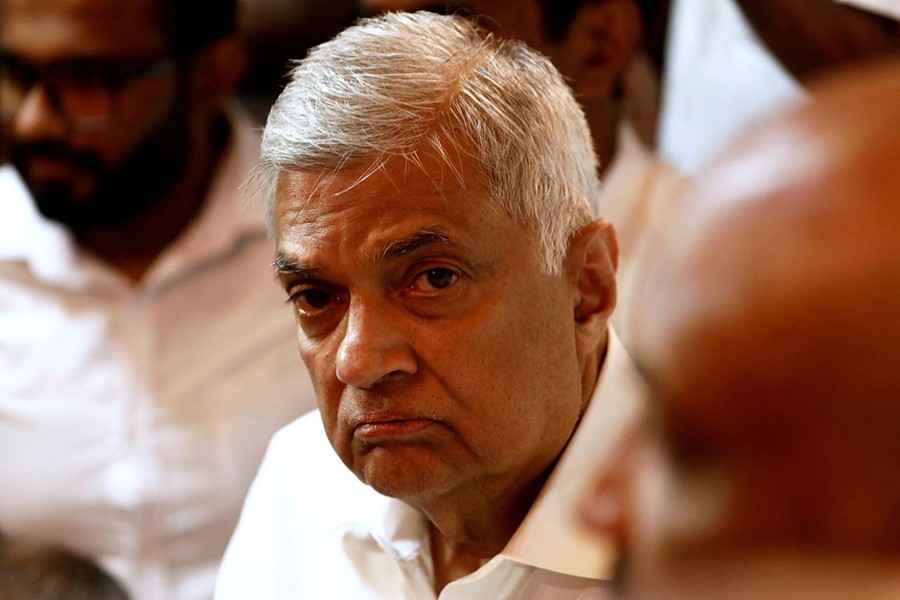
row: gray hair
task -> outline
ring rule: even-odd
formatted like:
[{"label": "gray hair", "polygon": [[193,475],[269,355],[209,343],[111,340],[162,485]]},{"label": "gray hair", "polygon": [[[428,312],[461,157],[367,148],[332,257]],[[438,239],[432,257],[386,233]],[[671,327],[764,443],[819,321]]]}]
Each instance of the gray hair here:
[{"label": "gray hair", "polygon": [[543,269],[550,273],[558,273],[572,236],[597,217],[594,204],[599,186],[597,160],[584,114],[563,79],[548,60],[517,41],[496,39],[462,17],[420,13],[393,13],[361,21],[315,49],[292,69],[289,82],[271,109],[263,135],[262,156],[256,179],[267,191],[269,224],[273,223],[274,191],[279,175],[285,171],[325,174],[369,164],[368,175],[390,158],[399,156],[419,165],[423,152],[435,154],[459,177],[451,157],[465,155],[474,160],[484,176],[483,185],[494,205],[535,235],[541,247]]}]

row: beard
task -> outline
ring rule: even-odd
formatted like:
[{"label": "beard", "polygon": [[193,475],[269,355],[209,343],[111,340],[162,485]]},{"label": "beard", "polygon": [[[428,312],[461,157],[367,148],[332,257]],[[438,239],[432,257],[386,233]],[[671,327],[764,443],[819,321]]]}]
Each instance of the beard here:
[{"label": "beard", "polygon": [[[109,168],[93,153],[73,149],[62,143],[50,140],[19,143],[12,141],[8,156],[23,178],[40,212],[48,219],[62,223],[75,231],[100,226],[115,226],[129,223],[137,219],[162,199],[166,192],[184,171],[187,153],[188,129],[186,110],[183,101],[178,103],[165,120],[150,131],[116,168]],[[27,165],[31,160],[43,158],[61,162],[72,166],[78,172],[89,175],[93,182],[89,193],[79,190],[74,182],[38,180],[31,175]]]}]

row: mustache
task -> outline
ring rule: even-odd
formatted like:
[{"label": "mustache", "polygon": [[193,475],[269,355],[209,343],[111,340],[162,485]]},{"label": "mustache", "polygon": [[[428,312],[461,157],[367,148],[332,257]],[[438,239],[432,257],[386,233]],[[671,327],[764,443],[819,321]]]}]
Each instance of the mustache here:
[{"label": "mustache", "polygon": [[9,157],[12,164],[21,165],[35,158],[66,162],[80,168],[95,171],[103,170],[103,166],[97,157],[91,153],[75,150],[62,144],[51,141],[34,141],[36,142],[19,143],[13,144],[9,151]]}]

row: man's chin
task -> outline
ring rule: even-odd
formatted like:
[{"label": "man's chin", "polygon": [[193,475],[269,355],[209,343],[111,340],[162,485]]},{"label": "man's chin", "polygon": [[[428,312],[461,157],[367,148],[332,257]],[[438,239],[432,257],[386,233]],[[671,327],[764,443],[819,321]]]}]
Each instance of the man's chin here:
[{"label": "man's chin", "polygon": [[50,180],[29,185],[37,208],[46,218],[76,228],[88,226],[104,220],[100,207],[95,206],[95,186],[90,186],[76,182]]},{"label": "man's chin", "polygon": [[404,448],[393,447],[374,449],[355,466],[360,479],[381,494],[403,500],[414,504],[437,494],[449,485],[450,473],[445,472],[440,461],[429,455],[431,451],[421,448],[410,447]]}]

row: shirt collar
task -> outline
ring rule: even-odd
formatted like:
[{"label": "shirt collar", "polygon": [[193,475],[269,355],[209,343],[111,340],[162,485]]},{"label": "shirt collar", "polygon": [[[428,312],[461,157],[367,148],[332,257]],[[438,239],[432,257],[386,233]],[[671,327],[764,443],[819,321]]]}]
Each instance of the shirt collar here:
[{"label": "shirt collar", "polygon": [[429,533],[426,519],[420,512],[399,500],[385,497],[385,501],[381,518],[369,528],[369,532],[374,540],[389,554],[398,560],[410,560],[420,555],[423,546],[427,546]]},{"label": "shirt collar", "polygon": [[[620,438],[638,416],[645,396],[644,385],[629,356],[614,332],[610,327],[607,353],[592,398],[572,438],[535,503],[499,557],[564,574],[594,579],[612,579],[617,553],[611,539],[602,539],[586,531],[578,519],[576,505],[585,489],[585,476],[595,472],[599,464],[612,455]],[[384,501],[367,528],[370,535],[387,553],[396,558],[406,560],[417,557],[428,542],[428,528],[424,516],[399,500],[383,497]]]}]

